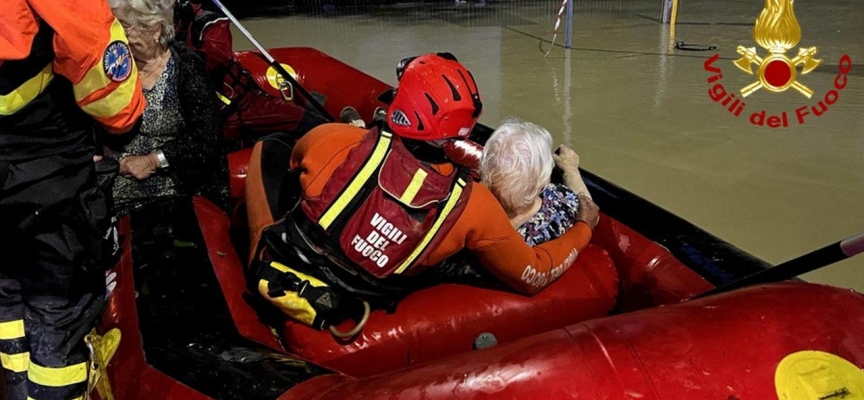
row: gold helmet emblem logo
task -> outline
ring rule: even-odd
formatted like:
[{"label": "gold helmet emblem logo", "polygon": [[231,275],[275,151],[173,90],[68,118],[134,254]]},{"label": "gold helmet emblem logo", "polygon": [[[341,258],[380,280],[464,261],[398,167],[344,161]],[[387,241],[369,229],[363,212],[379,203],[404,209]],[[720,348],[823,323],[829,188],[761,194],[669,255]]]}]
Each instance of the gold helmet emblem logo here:
[{"label": "gold helmet emblem logo", "polygon": [[755,47],[746,48],[742,46],[737,46],[737,53],[743,57],[733,62],[737,67],[748,74],[753,75],[753,64],[757,65],[757,81],[741,89],[742,96],[746,97],[758,90],[763,88],[769,91],[777,93],[793,88],[809,99],[813,94],[812,90],[797,80],[797,66],[802,65],[801,75],[807,74],[816,68],[822,61],[814,58],[817,52],[817,47],[799,48],[798,55],[790,59],[785,53],[798,44],[801,38],[801,31],[800,26],[794,14],[793,4],[794,0],[766,0],[764,8],[757,19],[753,31],[754,40],[769,53],[765,58],[760,57]]}]

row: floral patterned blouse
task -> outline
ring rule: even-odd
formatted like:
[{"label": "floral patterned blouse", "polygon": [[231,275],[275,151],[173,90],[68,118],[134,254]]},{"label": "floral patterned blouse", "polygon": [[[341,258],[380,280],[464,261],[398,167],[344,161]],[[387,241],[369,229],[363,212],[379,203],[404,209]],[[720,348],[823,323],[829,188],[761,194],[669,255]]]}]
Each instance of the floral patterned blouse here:
[{"label": "floral patterned blouse", "polygon": [[[176,140],[176,132],[184,132],[185,122],[180,110],[178,94],[176,90],[177,78],[175,57],[171,56],[153,89],[142,89],[146,100],[146,106],[139,129],[129,143],[124,146],[122,150],[111,154],[112,158],[119,160],[127,156],[146,155],[154,151],[164,149],[169,142]],[[146,179],[140,181],[133,178],[128,178],[121,175],[116,178],[113,190],[115,205],[118,214],[124,214],[151,201],[182,194],[182,187],[177,184],[174,176],[167,171],[158,170]]]},{"label": "floral patterned blouse", "polygon": [[519,227],[517,231],[525,240],[528,245],[535,246],[556,238],[568,231],[575,223],[579,205],[578,195],[566,186],[558,184],[550,184],[541,191],[542,204],[537,213]]}]

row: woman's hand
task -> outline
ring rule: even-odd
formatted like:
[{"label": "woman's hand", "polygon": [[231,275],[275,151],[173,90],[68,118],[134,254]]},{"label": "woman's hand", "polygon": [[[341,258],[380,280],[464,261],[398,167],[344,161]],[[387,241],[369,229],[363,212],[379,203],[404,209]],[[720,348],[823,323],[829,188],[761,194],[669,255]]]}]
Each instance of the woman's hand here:
[{"label": "woman's hand", "polygon": [[588,197],[583,192],[578,194],[580,205],[577,213],[576,220],[585,222],[590,226],[592,230],[595,228],[599,221],[599,207]]},{"label": "woman's hand", "polygon": [[120,174],[128,178],[132,178],[138,180],[144,180],[154,173],[159,165],[158,159],[154,153],[140,156],[129,156],[125,157],[120,160]]},{"label": "woman's hand", "polygon": [[580,165],[580,159],[578,154],[566,145],[560,145],[555,151],[552,156],[556,165],[566,173],[577,173]]},{"label": "woman's hand", "polygon": [[579,194],[584,194],[591,200],[591,195],[586,186],[579,171],[580,162],[580,158],[578,154],[570,148],[564,145],[560,145],[552,155],[556,165],[563,170],[563,183],[572,190]]}]

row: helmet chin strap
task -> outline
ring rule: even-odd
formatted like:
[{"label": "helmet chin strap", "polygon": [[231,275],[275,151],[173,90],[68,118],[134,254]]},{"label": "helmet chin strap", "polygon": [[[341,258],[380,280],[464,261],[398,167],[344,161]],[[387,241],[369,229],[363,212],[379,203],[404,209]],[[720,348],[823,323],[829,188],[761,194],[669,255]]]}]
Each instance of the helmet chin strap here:
[{"label": "helmet chin strap", "polygon": [[[411,154],[421,161],[433,164],[441,163],[449,161],[443,148],[432,141],[424,141],[400,137],[402,142]],[[444,140],[441,142],[445,142],[448,140]]]}]

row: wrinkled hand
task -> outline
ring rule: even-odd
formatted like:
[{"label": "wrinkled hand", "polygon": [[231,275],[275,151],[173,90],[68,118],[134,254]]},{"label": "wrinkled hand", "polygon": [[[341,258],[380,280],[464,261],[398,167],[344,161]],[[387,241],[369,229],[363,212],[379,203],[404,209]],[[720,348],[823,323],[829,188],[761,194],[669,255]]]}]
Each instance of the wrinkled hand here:
[{"label": "wrinkled hand", "polygon": [[580,165],[580,159],[578,154],[566,145],[560,145],[555,151],[552,156],[556,166],[563,170],[566,173],[571,172],[569,173],[577,172]]},{"label": "wrinkled hand", "polygon": [[582,193],[578,194],[580,205],[579,210],[576,217],[577,221],[581,220],[588,224],[592,230],[595,228],[599,221],[599,207],[588,197]]},{"label": "wrinkled hand", "polygon": [[155,172],[159,164],[158,160],[154,153],[140,156],[127,156],[120,160],[120,174],[128,178],[132,178],[138,180],[145,180],[152,174]]}]

